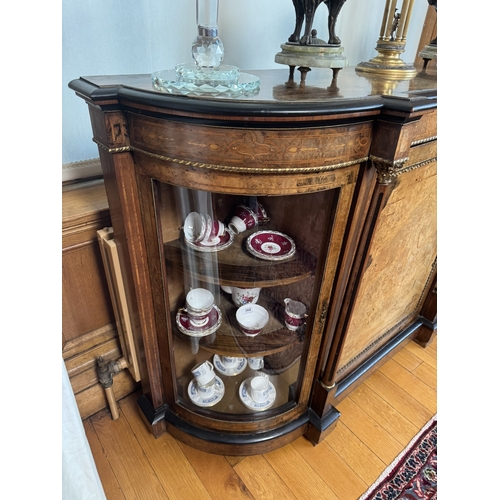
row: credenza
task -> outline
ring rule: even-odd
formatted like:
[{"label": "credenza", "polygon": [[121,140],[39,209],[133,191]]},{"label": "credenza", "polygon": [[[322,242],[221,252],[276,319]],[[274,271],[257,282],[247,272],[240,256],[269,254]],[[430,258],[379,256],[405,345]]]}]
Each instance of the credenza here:
[{"label": "credenza", "polygon": [[[113,229],[123,274],[140,367],[142,392],[139,403],[145,421],[156,437],[166,432],[191,445],[210,452],[229,455],[250,455],[278,448],[303,435],[315,445],[333,430],[340,417],[335,405],[409,340],[425,346],[436,334],[437,298],[436,188],[437,164],[437,89],[435,72],[400,81],[357,74],[354,68],[344,68],[333,83],[329,70],[312,69],[305,82],[290,82],[287,69],[255,71],[260,80],[260,90],[246,95],[175,95],[153,89],[150,75],[84,76],[68,84],[88,105],[94,140],[98,147]],[[213,300],[203,317],[186,307],[189,292],[203,289]],[[240,326],[241,314],[257,314],[253,310],[265,310],[266,323],[256,336]],[[194,369],[202,365],[214,374],[207,391]],[[260,394],[252,382],[257,376],[267,384]],[[291,326],[289,316],[300,318]]]}]

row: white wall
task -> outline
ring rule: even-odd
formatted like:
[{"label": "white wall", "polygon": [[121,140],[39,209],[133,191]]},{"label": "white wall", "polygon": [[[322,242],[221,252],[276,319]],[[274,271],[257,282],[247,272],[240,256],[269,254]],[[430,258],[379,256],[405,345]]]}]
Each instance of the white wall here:
[{"label": "white wall", "polygon": [[[74,162],[98,157],[97,147],[93,142],[87,106],[66,84],[81,76],[144,73],[173,68],[176,63],[191,61],[191,44],[196,35],[195,0],[62,0],[62,158],[63,166],[63,181],[98,173],[94,171],[82,172]],[[219,34],[227,52],[224,63],[237,66],[243,70],[269,69],[283,66],[274,63],[274,57],[293,30],[295,16],[292,0],[220,0]],[[338,19],[336,32],[340,38],[350,65],[354,66],[377,55],[375,46],[378,39],[385,0],[346,0]],[[414,61],[428,4],[426,0],[415,0],[403,60],[410,63]],[[321,4],[316,13],[315,25],[319,38],[328,39],[326,6]]]}]

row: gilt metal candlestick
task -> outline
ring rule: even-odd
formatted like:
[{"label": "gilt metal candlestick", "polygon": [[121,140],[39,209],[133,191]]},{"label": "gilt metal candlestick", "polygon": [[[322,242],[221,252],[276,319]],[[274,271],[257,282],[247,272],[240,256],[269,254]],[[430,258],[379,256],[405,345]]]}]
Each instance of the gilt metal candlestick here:
[{"label": "gilt metal candlestick", "polygon": [[367,62],[362,62],[357,65],[356,71],[362,73],[368,73],[382,75],[389,78],[408,79],[412,78],[418,74],[413,64],[408,64],[399,58],[404,51],[406,46],[406,38],[413,7],[414,0],[402,0],[402,5],[400,13],[397,7],[398,0],[386,0],[385,8],[380,33],[379,39],[376,46],[378,53],[376,57]]}]

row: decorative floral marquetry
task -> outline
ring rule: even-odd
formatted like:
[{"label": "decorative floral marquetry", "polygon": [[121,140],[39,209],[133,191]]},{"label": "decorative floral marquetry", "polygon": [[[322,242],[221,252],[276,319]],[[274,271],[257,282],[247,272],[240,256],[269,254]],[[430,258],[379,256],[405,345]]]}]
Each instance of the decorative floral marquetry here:
[{"label": "decorative floral marquetry", "polygon": [[324,127],[313,128],[306,131],[292,128],[246,128],[236,129],[220,126],[202,126],[194,128],[189,124],[169,122],[168,127],[156,118],[133,115],[130,125],[131,146],[134,150],[146,152],[151,155],[156,153],[173,162],[196,166],[205,165],[222,170],[235,170],[284,171],[330,170],[339,165],[343,166],[364,161],[368,154],[372,132],[369,124],[358,124],[341,126],[332,130]]},{"label": "decorative floral marquetry", "polygon": [[263,143],[240,141],[235,142],[231,143],[228,149],[232,152],[244,156],[248,156],[254,159],[260,156],[270,155],[276,153],[276,148],[272,145]]}]

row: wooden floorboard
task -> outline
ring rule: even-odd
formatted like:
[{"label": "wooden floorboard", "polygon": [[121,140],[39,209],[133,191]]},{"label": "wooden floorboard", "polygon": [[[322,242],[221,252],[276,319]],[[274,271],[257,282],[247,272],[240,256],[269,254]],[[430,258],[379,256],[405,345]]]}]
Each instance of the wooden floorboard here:
[{"label": "wooden floorboard", "polygon": [[313,468],[307,462],[291,443],[286,446],[267,453],[264,456],[276,472],[284,481],[290,489],[299,500],[307,498],[326,498],[334,500],[338,500],[338,498],[331,489]]},{"label": "wooden floorboard", "polygon": [[386,430],[373,418],[358,405],[349,398],[345,398],[337,407],[343,417],[342,421],[347,427],[354,434],[378,456],[386,465],[390,464],[401,448],[399,441]]},{"label": "wooden floorboard", "polygon": [[303,437],[293,442],[293,445],[308,463],[330,488],[339,499],[346,500],[356,500],[367,489],[367,485],[360,477],[333,449],[327,442],[322,442],[314,447]]},{"label": "wooden floorboard", "polygon": [[[300,500],[292,491],[263,455],[256,455],[247,457],[236,465],[234,468],[252,495],[255,499],[278,500]],[[213,496],[215,500],[218,496]]]},{"label": "wooden floorboard", "polygon": [[436,412],[437,406],[437,335],[432,344],[425,349],[412,341],[408,344],[338,405],[341,416],[336,428],[316,447],[303,437],[277,450],[260,455],[244,457],[233,457],[210,454],[191,447],[166,434],[157,439],[151,435],[140,416],[137,401],[139,394],[135,393],[118,402],[120,417],[113,421],[107,408],[84,421],[84,426],[102,483],[108,500],[320,500],[356,500],[361,496]]}]

